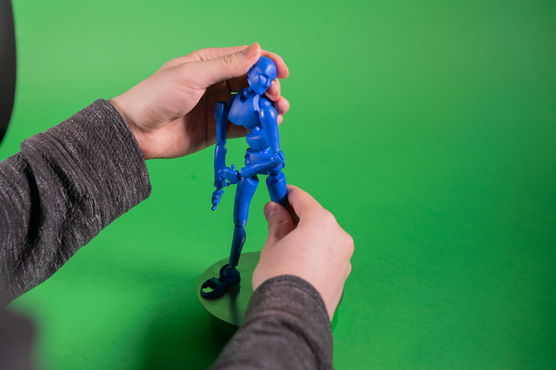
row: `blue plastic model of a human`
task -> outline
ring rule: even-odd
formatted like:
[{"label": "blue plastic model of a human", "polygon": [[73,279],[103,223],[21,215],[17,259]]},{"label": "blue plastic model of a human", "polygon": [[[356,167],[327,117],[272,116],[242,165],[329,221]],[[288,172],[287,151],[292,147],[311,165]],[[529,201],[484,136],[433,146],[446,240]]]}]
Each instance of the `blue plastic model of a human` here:
[{"label": "blue plastic model of a human", "polygon": [[[234,209],[234,232],[228,264],[222,267],[218,276],[204,282],[200,293],[203,298],[213,299],[222,297],[230,287],[236,286],[240,281],[240,274],[237,268],[242,248],[246,239],[245,229],[248,219],[250,203],[259,183],[258,175],[267,175],[266,182],[271,200],[287,206],[287,194],[285,174],[281,171],[284,167],[284,155],[280,148],[277,113],[271,101],[264,95],[277,75],[276,66],[272,60],[266,57],[261,57],[249,70],[247,76],[248,86],[232,97],[229,106],[224,102],[218,102],[215,109],[216,129],[216,142],[214,164],[216,190],[212,194],[212,210],[215,210],[223,194],[223,189],[232,184],[237,184]],[[226,166],[226,134],[228,121],[232,124],[245,127],[248,131],[246,141],[248,146],[245,157],[245,166],[239,171]]]}]

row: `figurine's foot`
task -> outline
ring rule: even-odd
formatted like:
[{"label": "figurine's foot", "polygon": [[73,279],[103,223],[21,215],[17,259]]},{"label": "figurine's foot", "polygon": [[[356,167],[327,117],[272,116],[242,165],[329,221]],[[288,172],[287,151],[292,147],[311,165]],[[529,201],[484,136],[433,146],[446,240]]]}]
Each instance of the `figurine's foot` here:
[{"label": "figurine's foot", "polygon": [[225,293],[227,287],[225,283],[221,282],[219,278],[211,278],[203,283],[201,287],[200,293],[203,298],[210,299],[216,299],[222,297]]},{"label": "figurine's foot", "polygon": [[226,264],[221,268],[220,272],[220,276],[217,278],[212,278],[204,282],[201,288],[200,294],[203,298],[210,299],[216,299],[222,297],[226,292],[228,288],[235,286],[241,281],[239,270]]}]

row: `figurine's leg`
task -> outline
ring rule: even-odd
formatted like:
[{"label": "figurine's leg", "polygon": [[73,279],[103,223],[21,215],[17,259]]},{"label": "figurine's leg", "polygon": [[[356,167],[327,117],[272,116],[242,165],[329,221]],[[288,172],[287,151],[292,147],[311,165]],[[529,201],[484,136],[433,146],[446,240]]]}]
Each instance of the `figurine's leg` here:
[{"label": "figurine's leg", "polygon": [[247,223],[248,219],[250,204],[259,182],[258,177],[254,176],[249,178],[242,178],[237,187],[234,208],[234,224],[235,226],[229,262],[230,266],[235,268],[238,264],[242,248],[245,242],[246,236],[245,227]]},{"label": "figurine's leg", "polygon": [[282,165],[276,169],[272,170],[266,180],[267,187],[272,201],[285,205],[287,204],[287,196],[286,179],[285,175],[281,170]]},{"label": "figurine's leg", "polygon": [[285,175],[282,171],[283,166],[279,166],[272,170],[266,180],[267,185],[270,196],[272,201],[279,203],[287,209],[291,216],[294,224],[297,225],[299,218],[295,213],[292,207],[288,201],[287,194],[286,179]]},{"label": "figurine's leg", "polygon": [[239,261],[241,251],[246,239],[245,227],[247,223],[250,204],[259,182],[256,176],[248,178],[242,178],[237,186],[234,210],[234,222],[235,226],[230,255],[229,262],[221,268],[219,277],[207,280],[202,286],[200,294],[206,298],[213,299],[218,298],[224,295],[228,287],[237,285],[240,281],[240,275],[236,267]]}]

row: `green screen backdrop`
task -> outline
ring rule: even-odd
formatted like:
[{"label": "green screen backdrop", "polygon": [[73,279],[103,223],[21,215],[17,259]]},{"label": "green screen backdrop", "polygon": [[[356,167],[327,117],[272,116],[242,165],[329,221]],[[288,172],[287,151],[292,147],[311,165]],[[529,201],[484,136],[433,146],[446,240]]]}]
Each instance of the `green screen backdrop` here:
[{"label": "green screen backdrop", "polygon": [[[283,92],[293,105],[280,129],[288,181],[311,192],[355,238],[356,250],[334,334],[337,369],[554,369],[556,365],[556,83],[556,2],[547,0],[390,1],[264,1],[14,0],[18,49],[18,88],[12,125],[0,150],[0,160],[18,151],[19,142],[58,123],[98,98],[112,98],[149,75],[167,60],[203,47],[240,45],[255,42],[282,55],[290,67],[290,77],[283,82]],[[148,162],[153,188],[152,196],[108,227],[50,279],[14,302],[13,309],[35,316],[38,326],[36,361],[45,369],[203,369],[212,363],[224,343],[214,339],[210,319],[196,299],[195,281],[205,268],[227,255],[232,233],[233,192],[227,192],[217,213],[210,212],[212,185],[212,153],[211,149],[184,158]],[[266,239],[266,226],[261,209],[269,197],[262,186],[253,200],[246,251],[258,251]],[[230,144],[230,159],[241,164],[245,144],[238,139]]]}]

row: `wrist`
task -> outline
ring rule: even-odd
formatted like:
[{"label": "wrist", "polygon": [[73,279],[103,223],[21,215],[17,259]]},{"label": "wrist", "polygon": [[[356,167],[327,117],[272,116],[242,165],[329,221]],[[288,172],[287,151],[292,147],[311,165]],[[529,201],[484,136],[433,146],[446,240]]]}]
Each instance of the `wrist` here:
[{"label": "wrist", "polygon": [[129,114],[125,104],[119,96],[108,101],[114,106],[114,107],[118,112],[134,137],[142,153],[145,160],[150,159],[154,157],[149,149],[148,143],[148,139],[146,133],[137,125]]}]

